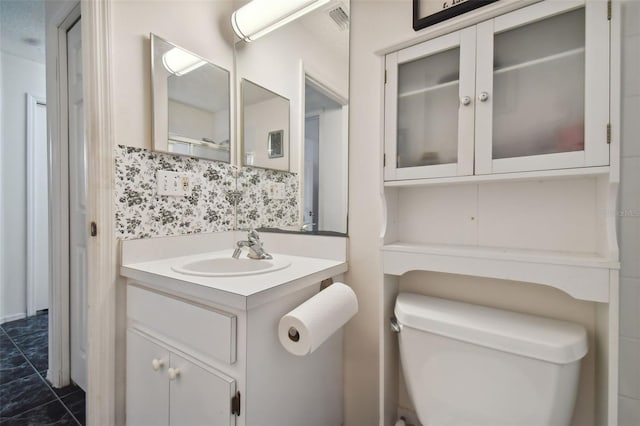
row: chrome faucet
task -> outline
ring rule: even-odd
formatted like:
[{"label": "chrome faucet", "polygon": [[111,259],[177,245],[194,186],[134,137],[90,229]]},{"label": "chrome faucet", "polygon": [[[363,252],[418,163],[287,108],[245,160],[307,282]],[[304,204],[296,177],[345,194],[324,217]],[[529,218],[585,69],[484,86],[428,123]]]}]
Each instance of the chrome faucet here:
[{"label": "chrome faucet", "polygon": [[238,259],[241,253],[243,246],[249,249],[248,257],[252,259],[261,260],[265,260],[272,259],[272,256],[263,250],[263,245],[258,233],[255,229],[251,228],[248,232],[246,241],[237,241],[237,247],[234,251],[233,258]]}]

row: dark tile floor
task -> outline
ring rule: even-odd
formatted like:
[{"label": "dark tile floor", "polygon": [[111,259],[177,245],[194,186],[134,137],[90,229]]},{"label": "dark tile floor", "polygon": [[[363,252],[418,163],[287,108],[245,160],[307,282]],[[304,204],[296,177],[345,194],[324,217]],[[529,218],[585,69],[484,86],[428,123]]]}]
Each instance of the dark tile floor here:
[{"label": "dark tile floor", "polygon": [[48,315],[46,311],[33,316],[23,319],[0,324],[0,425],[54,425],[58,426],[67,425],[85,425],[85,394],[82,389],[74,385],[58,389],[53,389],[46,379],[46,371],[48,367]]}]

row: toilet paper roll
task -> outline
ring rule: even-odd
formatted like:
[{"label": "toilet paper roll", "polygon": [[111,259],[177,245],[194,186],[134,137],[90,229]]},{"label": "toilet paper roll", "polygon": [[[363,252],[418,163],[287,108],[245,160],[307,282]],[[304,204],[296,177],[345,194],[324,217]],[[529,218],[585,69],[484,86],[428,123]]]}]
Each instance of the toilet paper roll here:
[{"label": "toilet paper roll", "polygon": [[303,303],[280,319],[278,330],[279,341],[288,352],[298,356],[308,355],[314,351],[325,341],[351,319],[358,312],[358,304],[356,296],[352,289],[343,283],[334,283]]}]

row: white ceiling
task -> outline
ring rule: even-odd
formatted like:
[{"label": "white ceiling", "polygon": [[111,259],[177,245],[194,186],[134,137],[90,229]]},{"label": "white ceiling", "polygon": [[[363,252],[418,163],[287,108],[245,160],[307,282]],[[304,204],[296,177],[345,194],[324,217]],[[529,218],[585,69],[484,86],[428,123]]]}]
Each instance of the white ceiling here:
[{"label": "white ceiling", "polygon": [[44,8],[45,0],[0,0],[0,50],[24,58],[41,63],[45,63],[45,10]]},{"label": "white ceiling", "polygon": [[349,10],[348,5],[349,1],[333,0],[325,7],[320,8],[300,18],[298,22],[303,26],[308,33],[318,38],[324,44],[330,47],[334,53],[348,59],[349,51],[349,29],[341,30],[328,14],[328,10],[341,6],[348,14]]}]

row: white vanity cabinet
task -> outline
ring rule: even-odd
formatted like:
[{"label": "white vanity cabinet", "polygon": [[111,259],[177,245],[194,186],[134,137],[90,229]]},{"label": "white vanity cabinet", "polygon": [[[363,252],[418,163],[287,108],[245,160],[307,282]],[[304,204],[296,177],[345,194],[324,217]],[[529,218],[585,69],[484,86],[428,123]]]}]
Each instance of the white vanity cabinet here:
[{"label": "white vanity cabinet", "polygon": [[284,234],[261,234],[275,261],[281,260],[290,265],[270,272],[216,276],[183,274],[177,266],[205,259],[225,257],[231,259],[234,243],[247,235],[243,232],[213,233],[123,241],[121,274],[126,278],[126,425],[131,426],[145,425],[216,426],[338,426],[343,422],[342,330],[338,330],[313,352],[304,356],[293,355],[280,344],[278,325],[282,317],[318,293],[324,280],[339,279],[346,270],[346,237],[312,237]]},{"label": "white vanity cabinet", "polygon": [[386,55],[385,114],[385,180],[389,181],[605,166],[609,164],[608,126],[609,122],[609,27],[606,1],[544,1]]}]

